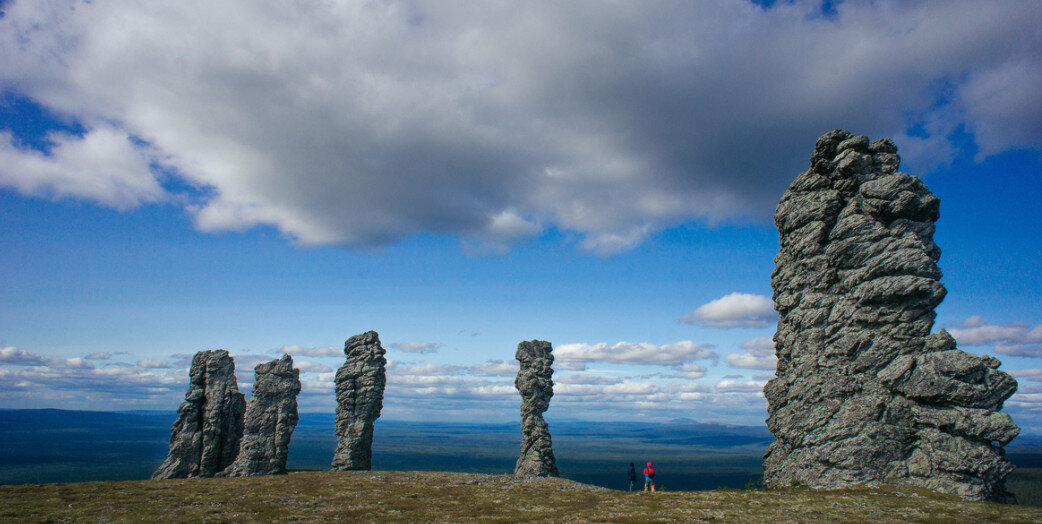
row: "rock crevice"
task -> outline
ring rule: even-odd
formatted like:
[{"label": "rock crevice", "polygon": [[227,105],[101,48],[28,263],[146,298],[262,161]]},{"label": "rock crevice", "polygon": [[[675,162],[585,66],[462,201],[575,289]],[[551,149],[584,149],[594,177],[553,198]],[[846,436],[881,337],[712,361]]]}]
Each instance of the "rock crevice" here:
[{"label": "rock crevice", "polygon": [[774,215],[781,242],[772,279],[775,306],[780,316],[775,336],[777,375],[763,389],[768,401],[768,426],[776,438],[765,454],[764,477],[767,485],[786,485],[794,480],[810,486],[833,488],[859,483],[907,482],[977,500],[1014,501],[1003,480],[1013,468],[1000,448],[1020,432],[1010,417],[997,412],[1018,387],[1014,378],[997,369],[1000,361],[959,351],[953,338],[943,330],[933,334],[934,309],[946,295],[937,263],[941,253],[933,238],[940,202],[918,178],[897,171],[900,163],[895,144],[887,138],[873,141],[837,129],[817,139],[810,169],[799,175],[782,197]]}]

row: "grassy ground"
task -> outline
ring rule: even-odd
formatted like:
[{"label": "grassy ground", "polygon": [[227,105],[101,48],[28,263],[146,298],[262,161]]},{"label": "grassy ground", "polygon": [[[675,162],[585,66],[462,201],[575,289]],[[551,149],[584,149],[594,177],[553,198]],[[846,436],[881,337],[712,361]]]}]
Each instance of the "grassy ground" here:
[{"label": "grassy ground", "polygon": [[0,520],[97,522],[130,521],[308,521],[342,519],[373,521],[440,521],[453,522],[473,520],[516,521],[520,520],[620,522],[635,521],[686,521],[805,522],[809,521],[1042,522],[1042,508],[970,502],[922,490],[861,488],[820,492],[803,488],[746,491],[728,490],[685,492],[631,493],[611,490],[560,479],[515,479],[510,476],[429,472],[300,472],[276,477],[100,482],[0,486]]}]

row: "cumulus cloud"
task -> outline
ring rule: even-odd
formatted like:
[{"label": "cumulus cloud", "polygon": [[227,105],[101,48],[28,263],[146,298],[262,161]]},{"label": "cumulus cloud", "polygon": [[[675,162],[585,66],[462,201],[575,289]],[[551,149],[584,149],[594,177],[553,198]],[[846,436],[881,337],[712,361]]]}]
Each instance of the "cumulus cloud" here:
[{"label": "cumulus cloud", "polygon": [[725,355],[724,360],[730,367],[760,370],[775,370],[777,365],[777,360],[773,341],[771,337],[758,337],[747,340],[741,344],[741,347],[746,350],[744,353],[733,353]]},{"label": "cumulus cloud", "polygon": [[716,363],[719,356],[706,345],[700,345],[690,341],[682,341],[664,345],[657,345],[645,342],[637,343],[623,341],[612,345],[605,343],[589,344],[585,343],[565,344],[555,348],[554,353],[557,360],[566,363],[606,362],[620,364],[678,366],[696,360],[706,359]]},{"label": "cumulus cloud", "polygon": [[144,369],[158,369],[169,368],[174,367],[166,361],[162,360],[154,359],[142,359],[137,362],[137,366]]},{"label": "cumulus cloud", "polygon": [[765,296],[735,292],[703,305],[679,318],[680,322],[690,324],[700,324],[720,328],[732,328],[741,327],[750,328],[765,327],[777,320],[777,315],[774,309],[772,300]]},{"label": "cumulus cloud", "polygon": [[971,316],[958,325],[948,329],[949,333],[955,338],[960,345],[977,346],[992,346],[995,352],[1013,356],[1042,357],[1042,325],[1032,325],[1024,323],[1013,323],[1001,325],[995,325],[991,324],[980,316]]},{"label": "cumulus cloud", "polygon": [[757,381],[744,381],[737,379],[723,379],[714,386],[714,390],[722,392],[746,392],[751,393],[758,392],[762,392],[765,383]]},{"label": "cumulus cloud", "polygon": [[179,397],[183,395],[188,376],[184,371],[120,363],[99,367],[84,358],[59,358],[47,359],[37,358],[21,358],[20,368],[0,367],[0,401],[17,402],[24,406],[26,402],[39,403],[43,406],[56,405],[73,409],[97,409],[97,405],[105,405],[129,407],[137,406],[155,409],[162,406],[176,407]]},{"label": "cumulus cloud", "polygon": [[37,365],[42,365],[46,364],[48,359],[19,348],[9,347],[0,348],[0,364],[7,365],[22,365],[26,366]]},{"label": "cumulus cloud", "polygon": [[332,346],[318,347],[302,347],[298,345],[285,345],[273,353],[283,353],[295,356],[325,357],[344,356],[343,349]]},{"label": "cumulus cloud", "polygon": [[485,362],[471,366],[468,370],[469,373],[476,376],[516,376],[519,369],[519,364],[515,361],[508,362],[501,360],[489,360]]},{"label": "cumulus cloud", "polygon": [[306,360],[294,359],[294,367],[300,370],[301,373],[328,373],[332,371],[332,368],[319,362]]},{"label": "cumulus cloud", "polygon": [[706,374],[707,370],[704,366],[688,363],[690,364],[684,364],[676,368],[677,372],[667,375],[670,378],[679,378],[691,380],[695,380],[703,378]]},{"label": "cumulus cloud", "polygon": [[26,195],[57,198],[72,197],[90,199],[120,209],[135,207],[141,203],[159,200],[164,192],[152,174],[147,150],[137,147],[126,133],[108,126],[100,126],[81,137],[69,134],[51,134],[49,138],[52,146],[48,154],[35,149],[15,147],[15,141],[10,133],[0,131],[0,186],[11,187]]},{"label": "cumulus cloud", "polygon": [[623,379],[616,377],[583,373],[573,373],[567,375],[559,376],[554,378],[555,384],[576,384],[599,385],[609,385],[622,383]]},{"label": "cumulus cloud", "polygon": [[112,357],[112,353],[108,352],[95,352],[87,355],[84,358],[92,360],[107,360]]},{"label": "cumulus cloud", "polygon": [[1034,368],[1029,369],[1015,370],[1009,370],[1008,373],[1020,380],[1025,380],[1035,382],[1042,382],[1042,369]]},{"label": "cumulus cloud", "polygon": [[[718,221],[741,215],[766,218],[784,187],[806,164],[807,150],[819,134],[838,126],[875,136],[893,135],[930,154],[951,155],[949,129],[968,129],[984,156],[1012,148],[1042,146],[1042,95],[1039,91],[1041,13],[1032,3],[959,1],[936,3],[842,2],[829,17],[815,16],[821,4],[808,0],[778,2],[767,10],[750,2],[628,3],[532,1],[521,5],[460,2],[428,4],[397,2],[274,4],[260,10],[249,1],[184,1],[161,4],[118,1],[88,2],[9,2],[0,21],[0,88],[28,98],[87,130],[81,135],[53,134],[48,152],[24,149],[10,133],[0,137],[0,183],[28,195],[82,197],[121,209],[161,199],[184,206],[201,231],[223,231],[270,225],[301,244],[383,245],[419,233],[448,234],[501,246],[551,227],[579,234],[581,248],[606,255],[632,248],[663,228],[693,220]],[[164,173],[200,190],[171,199],[156,182],[159,163]]]},{"label": "cumulus cloud", "polygon": [[437,348],[438,344],[430,342],[413,341],[411,342],[390,343],[390,348],[409,353],[416,353],[420,354],[433,353],[437,352]]}]

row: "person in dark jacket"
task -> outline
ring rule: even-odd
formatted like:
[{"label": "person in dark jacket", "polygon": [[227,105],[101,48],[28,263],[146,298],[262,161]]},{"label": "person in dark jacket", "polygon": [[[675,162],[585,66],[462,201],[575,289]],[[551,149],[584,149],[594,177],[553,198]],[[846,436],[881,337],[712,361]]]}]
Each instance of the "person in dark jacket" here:
[{"label": "person in dark jacket", "polygon": [[654,481],[655,471],[653,467],[651,462],[647,462],[647,466],[643,471],[645,480],[644,491],[648,491],[649,485],[651,493],[655,491],[655,486]]},{"label": "person in dark jacket", "polygon": [[633,491],[637,479],[636,475],[635,468],[633,461],[629,465],[628,475],[629,485],[628,491]]}]

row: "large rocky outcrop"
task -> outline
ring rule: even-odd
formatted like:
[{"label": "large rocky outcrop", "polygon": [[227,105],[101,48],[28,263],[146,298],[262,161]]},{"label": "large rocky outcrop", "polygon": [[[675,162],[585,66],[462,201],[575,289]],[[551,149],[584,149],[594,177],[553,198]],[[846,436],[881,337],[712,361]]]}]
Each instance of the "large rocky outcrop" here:
[{"label": "large rocky outcrop", "polygon": [[285,473],[289,445],[292,433],[298,421],[297,396],[301,389],[299,370],[294,368],[291,356],[285,355],[278,359],[255,366],[255,380],[245,415],[245,432],[241,441],[237,459],[218,476],[254,476],[280,474]]},{"label": "large rocky outcrop", "polygon": [[372,443],[374,430],[374,422],[380,415],[386,379],[385,374],[386,359],[385,352],[380,343],[377,332],[371,331],[349,338],[345,343],[346,362],[338,369],[335,378],[337,405],[335,419],[337,446],[332,463],[333,470],[371,470]]},{"label": "large rocky outcrop", "polygon": [[184,401],[178,409],[179,416],[172,429],[168,457],[151,477],[157,479],[168,478],[211,477],[223,470],[235,460],[243,432],[243,419],[245,408],[244,395],[238,391],[233,360],[225,350],[199,351],[194,355],[190,370],[190,384]]},{"label": "large rocky outcrop", "polygon": [[552,367],[553,359],[551,342],[533,340],[519,343],[515,358],[520,362],[520,368],[514,383],[522,398],[521,407],[521,417],[522,439],[520,449],[521,453],[515,467],[514,475],[521,477],[542,477],[559,475],[552,449],[552,443],[547,424],[542,415],[548,408],[553,394]]},{"label": "large rocky outcrop", "polygon": [[776,438],[764,456],[765,483],[784,486],[795,480],[806,485],[831,488],[860,483],[907,482],[977,500],[1015,501],[1003,484],[1013,467],[1003,456],[1003,447],[1020,431],[1009,416],[998,411],[1017,387],[1016,381],[998,369],[999,360],[958,351],[955,340],[944,330],[931,334],[935,313],[946,292],[937,263],[941,252],[932,240],[940,202],[919,179],[897,171],[899,163],[896,146],[889,138],[875,141],[838,130],[818,138],[809,170],[799,175],[781,199],[775,214],[781,245],[772,279],[775,306],[780,315],[775,338],[778,372],[764,389],[768,402],[768,426]]}]

